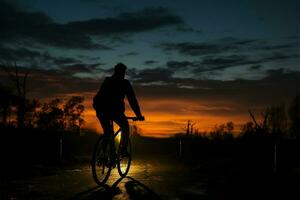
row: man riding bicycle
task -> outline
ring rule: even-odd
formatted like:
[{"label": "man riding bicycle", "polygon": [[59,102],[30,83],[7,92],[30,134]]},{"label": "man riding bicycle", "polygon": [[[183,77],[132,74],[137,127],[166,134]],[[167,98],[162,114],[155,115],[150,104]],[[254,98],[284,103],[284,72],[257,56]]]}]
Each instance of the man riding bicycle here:
[{"label": "man riding bicycle", "polygon": [[121,154],[124,156],[128,155],[127,147],[128,143],[129,131],[129,124],[127,119],[124,113],[125,111],[125,106],[124,99],[126,95],[128,101],[138,120],[142,121],[145,119],[141,113],[139,105],[134,93],[134,91],[129,81],[125,78],[126,66],[122,63],[118,63],[114,68],[114,74],[110,77],[106,77],[99,90],[93,100],[93,106],[96,111],[96,115],[100,122],[105,136],[109,136],[111,134],[112,126],[111,120],[119,125],[122,130],[121,145]]}]

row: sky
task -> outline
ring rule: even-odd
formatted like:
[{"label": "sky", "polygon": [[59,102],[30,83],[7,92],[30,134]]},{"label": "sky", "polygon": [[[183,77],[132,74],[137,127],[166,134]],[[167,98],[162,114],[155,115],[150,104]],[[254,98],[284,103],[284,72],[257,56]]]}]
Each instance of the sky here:
[{"label": "sky", "polygon": [[[131,81],[139,100],[141,109],[147,121],[137,123],[144,135],[159,136],[167,136],[182,132],[188,120],[192,120],[199,131],[209,131],[217,124],[233,121],[237,126],[250,120],[248,109],[253,110],[257,113],[268,106],[284,103],[288,104],[300,90],[300,23],[300,2],[296,0],[202,0],[196,1],[160,0],[53,0],[0,0],[0,62],[16,61],[22,69],[31,71],[28,80],[29,93],[31,97],[46,100],[57,97],[66,98],[75,95],[81,95],[85,97],[86,112],[85,113],[86,127],[102,132],[91,105],[91,100],[99,88],[104,78],[111,75],[114,65],[122,61],[128,68],[126,79]],[[133,114],[128,107],[128,116]]]}]

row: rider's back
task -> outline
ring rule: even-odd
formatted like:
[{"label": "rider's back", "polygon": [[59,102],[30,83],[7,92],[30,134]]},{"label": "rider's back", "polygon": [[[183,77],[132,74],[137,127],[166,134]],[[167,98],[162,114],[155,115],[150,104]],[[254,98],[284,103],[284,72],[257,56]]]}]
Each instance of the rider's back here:
[{"label": "rider's back", "polygon": [[128,92],[129,87],[131,87],[129,81],[125,79],[120,79],[113,76],[111,77],[106,77],[103,83],[102,84],[100,89],[96,95],[93,100],[93,107],[94,107],[96,111],[105,112],[115,113],[124,112],[125,108],[124,99]]}]

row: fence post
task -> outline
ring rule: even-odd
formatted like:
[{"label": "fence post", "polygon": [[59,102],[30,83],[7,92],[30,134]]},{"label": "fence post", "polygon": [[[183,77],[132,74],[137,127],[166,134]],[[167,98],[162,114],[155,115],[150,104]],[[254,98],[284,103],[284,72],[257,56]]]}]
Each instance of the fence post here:
[{"label": "fence post", "polygon": [[182,155],[182,141],[180,137],[179,142],[179,157],[183,156]]},{"label": "fence post", "polygon": [[273,171],[276,175],[277,171],[277,143],[275,143],[274,147],[274,151],[273,166],[274,166]]},{"label": "fence post", "polygon": [[60,163],[62,163],[63,155],[62,156],[63,152],[63,144],[62,133],[61,133],[59,141],[59,155]]}]

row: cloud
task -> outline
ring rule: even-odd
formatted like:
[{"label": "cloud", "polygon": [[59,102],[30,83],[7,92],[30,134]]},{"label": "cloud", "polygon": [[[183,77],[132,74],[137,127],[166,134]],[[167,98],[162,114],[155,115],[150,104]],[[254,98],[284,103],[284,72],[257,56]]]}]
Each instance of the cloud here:
[{"label": "cloud", "polygon": [[203,42],[181,42],[177,43],[163,42],[155,46],[161,49],[166,52],[176,52],[183,55],[194,56],[213,56],[225,54],[250,53],[257,53],[266,52],[273,51],[271,52],[278,51],[283,51],[289,50],[293,52],[297,52],[300,47],[300,43],[296,41],[291,42],[277,41],[267,41],[256,39],[240,39],[231,37],[223,38],[211,41]]},{"label": "cloud", "polygon": [[[238,120],[239,122],[248,119],[247,110],[251,109],[255,110],[283,102],[289,103],[294,96],[300,92],[299,88],[300,82],[300,72],[294,71],[289,71],[282,69],[265,71],[265,78],[258,80],[246,80],[238,79],[229,81],[213,80],[200,80],[189,78],[172,78],[172,72],[168,70],[158,69],[150,70],[135,70],[136,76],[140,77],[137,82],[132,82],[139,100],[143,113],[147,116],[150,123],[163,119],[167,121],[174,121],[178,123],[182,120],[192,119],[193,120],[204,120],[209,124],[225,122],[227,120]],[[28,79],[28,97],[42,99],[47,99],[57,97],[65,98],[74,95],[83,95],[86,100],[86,105],[91,106],[91,102],[92,98],[100,87],[102,80],[97,80],[89,78],[81,78],[71,76],[61,70],[53,70],[31,69]],[[157,81],[159,80],[168,80],[170,84],[144,84],[148,81]],[[0,82],[7,84],[7,75],[2,72],[0,75]],[[189,85],[194,87],[188,89],[180,87],[180,85]],[[89,66],[93,69],[99,67],[93,66]],[[82,68],[74,69],[77,71]]]},{"label": "cloud", "polygon": [[179,71],[183,71],[192,75],[194,72],[194,75],[200,74],[204,72],[213,72],[225,70],[225,69],[235,67],[241,67],[245,66],[252,65],[251,70],[258,69],[260,68],[256,66],[260,66],[265,63],[274,63],[278,61],[282,61],[296,59],[300,57],[300,54],[288,54],[281,52],[269,52],[271,53],[261,55],[257,55],[256,57],[248,55],[242,54],[222,55],[216,54],[218,55],[211,55],[202,57],[199,61],[168,61],[166,64],[167,68],[173,70],[177,72]]},{"label": "cloud", "polygon": [[152,65],[157,63],[159,61],[151,60],[148,60],[144,61],[144,64],[147,65]]},{"label": "cloud", "polygon": [[161,68],[157,67],[158,68],[149,69],[145,69],[132,71],[131,76],[135,81],[136,82],[144,83],[159,82],[167,82],[171,77],[174,73],[174,72],[170,70],[165,68]]},{"label": "cloud", "polygon": [[248,59],[248,57],[244,55],[231,55],[227,56],[208,56],[203,58],[199,67],[196,68],[192,71],[198,73],[213,71],[219,70],[223,70],[230,67],[234,67],[244,65],[255,64],[263,62],[260,60],[254,60]]},{"label": "cloud", "polygon": [[[70,94],[85,95],[89,93],[95,93],[99,88],[102,80],[97,80],[89,78],[80,78],[72,76],[68,73],[66,71],[54,69],[44,70],[46,69],[39,69],[31,67],[19,67],[21,75],[25,71],[29,71],[28,80],[27,78],[28,98],[46,99],[58,97],[64,98]],[[11,83],[8,80],[8,76],[0,70],[0,83],[5,85]]]},{"label": "cloud", "polygon": [[98,67],[104,64],[100,63],[87,64],[83,63],[76,63],[78,64],[68,65],[64,66],[60,68],[63,71],[68,72],[73,74],[76,73],[92,73],[105,71],[102,69]]},{"label": "cloud", "polygon": [[236,52],[238,51],[245,46],[247,46],[253,44],[257,42],[256,40],[242,40],[234,38],[223,38],[215,41],[205,42],[192,42],[170,43],[162,43],[157,46],[158,47],[165,51],[170,52],[175,52],[179,53],[183,55],[196,56],[215,54],[227,52]]},{"label": "cloud", "polygon": [[[6,63],[16,62],[18,65],[23,66],[29,68],[34,67],[35,69],[38,68],[53,69],[67,74],[72,75],[80,73],[86,73],[93,74],[92,78],[95,78],[95,73],[102,73],[108,72],[100,67],[105,64],[97,62],[93,63],[86,63],[80,60],[74,58],[57,56],[57,57],[52,55],[46,51],[43,52],[21,47],[19,48],[13,48],[0,46],[0,62],[5,64]],[[51,71],[45,71],[46,73]],[[89,59],[90,60],[94,61],[93,59]]]},{"label": "cloud", "polygon": [[0,60],[3,61],[8,62],[13,61],[25,63],[28,65],[37,64],[41,64],[41,62],[44,66],[48,66],[55,67],[58,65],[62,65],[76,63],[81,62],[78,60],[73,58],[67,57],[60,57],[62,56],[57,57],[53,56],[47,51],[43,51],[43,52],[30,49],[22,47],[16,48],[7,47],[3,46],[0,45]]},{"label": "cloud", "polygon": [[300,54],[289,52],[288,54],[285,52],[272,52],[271,55],[268,56],[261,61],[264,62],[269,62],[279,60],[287,60],[291,59],[298,58],[300,57]]},{"label": "cloud", "polygon": [[273,45],[269,45],[261,46],[260,48],[264,50],[279,50],[286,49],[295,48],[299,48],[300,44],[299,42],[293,42],[291,43],[281,44]]},{"label": "cloud", "polygon": [[5,42],[19,40],[19,42],[23,40],[29,40],[52,46],[66,48],[89,49],[96,49],[109,50],[112,48],[102,44],[99,44],[99,40],[113,39],[122,34],[129,34],[153,30],[159,28],[183,23],[182,19],[178,16],[172,13],[167,9],[161,7],[145,8],[144,10],[133,12],[122,13],[115,17],[107,18],[100,18],[81,21],[75,21],[63,24],[55,22],[48,16],[46,14],[39,12],[28,12],[21,10],[6,2],[0,2],[0,25],[1,29],[0,36],[0,41]]},{"label": "cloud", "polygon": [[166,64],[166,65],[168,68],[176,71],[181,70],[185,70],[189,67],[195,67],[199,66],[200,63],[199,62],[181,61],[168,61]]},{"label": "cloud", "polygon": [[[253,107],[261,107],[284,101],[286,102],[292,98],[296,94],[300,92],[298,85],[300,85],[300,72],[296,71],[289,71],[282,69],[277,70],[271,70],[265,71],[265,77],[259,80],[249,80],[239,79],[227,81],[215,80],[203,80],[188,78],[173,78],[169,75],[165,75],[164,78],[170,84],[152,85],[141,85],[137,87],[140,94],[145,97],[159,99],[189,99],[195,101],[218,102],[218,105],[231,105],[233,104],[246,112],[247,109]],[[180,85],[187,85],[191,86],[191,89],[181,88]],[[151,81],[157,81],[162,80],[162,77],[160,77]]]},{"label": "cloud", "polygon": [[119,57],[123,57],[132,56],[136,56],[140,54],[137,52],[130,52],[123,54],[119,55]]},{"label": "cloud", "polygon": [[249,70],[254,71],[261,69],[263,66],[258,64],[256,65],[254,65],[249,68]]},{"label": "cloud", "polygon": [[190,27],[184,26],[177,26],[176,29],[176,31],[181,32],[190,32],[200,34],[204,33],[203,32],[203,31],[195,29]]}]

